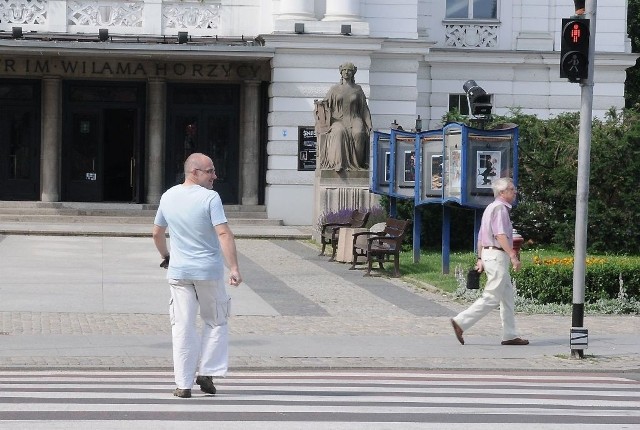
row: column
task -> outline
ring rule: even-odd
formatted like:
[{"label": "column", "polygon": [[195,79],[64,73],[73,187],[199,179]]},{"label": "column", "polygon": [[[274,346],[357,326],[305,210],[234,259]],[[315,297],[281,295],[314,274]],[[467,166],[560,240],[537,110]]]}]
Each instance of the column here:
[{"label": "column", "polygon": [[165,116],[166,106],[166,82],[162,79],[150,79],[148,83],[148,99],[147,103],[148,113],[148,122],[147,126],[148,146],[146,152],[146,168],[147,176],[145,201],[151,204],[155,204],[159,203],[163,190],[164,153],[165,149],[165,124],[166,120]]},{"label": "column", "polygon": [[281,0],[278,15],[278,19],[295,20],[315,20],[315,9],[314,0]]},{"label": "column", "polygon": [[41,201],[46,202],[55,202],[60,201],[61,179],[61,141],[61,79],[58,77],[44,77],[42,83],[42,127],[40,171],[41,171]]},{"label": "column", "polygon": [[351,21],[355,20],[358,21],[361,19],[360,14],[360,0],[326,0],[326,9],[323,21]]},{"label": "column", "polygon": [[242,90],[242,106],[240,136],[240,157],[241,179],[240,189],[242,194],[241,201],[241,205],[258,205],[259,146],[260,112],[260,81],[245,81]]}]

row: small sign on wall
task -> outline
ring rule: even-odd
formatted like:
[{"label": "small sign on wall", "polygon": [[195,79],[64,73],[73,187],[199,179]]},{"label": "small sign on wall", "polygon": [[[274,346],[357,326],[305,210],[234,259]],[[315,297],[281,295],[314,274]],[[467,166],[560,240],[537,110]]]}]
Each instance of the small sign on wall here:
[{"label": "small sign on wall", "polygon": [[317,137],[314,127],[306,127],[300,126],[298,129],[298,171],[313,171],[316,169],[317,147]]}]

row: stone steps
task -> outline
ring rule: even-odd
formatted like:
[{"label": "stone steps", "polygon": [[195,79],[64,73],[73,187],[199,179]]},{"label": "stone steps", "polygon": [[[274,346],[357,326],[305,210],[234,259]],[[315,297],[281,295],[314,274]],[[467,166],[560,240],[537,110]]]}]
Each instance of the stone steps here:
[{"label": "stone steps", "polygon": [[[60,202],[36,202],[30,201],[18,202],[0,201],[0,223],[4,224],[19,223],[44,224],[100,224],[152,225],[156,211],[157,205],[142,204],[108,203]],[[281,219],[268,219],[265,207],[260,205],[226,205],[225,213],[231,225],[278,226],[284,225]]]}]

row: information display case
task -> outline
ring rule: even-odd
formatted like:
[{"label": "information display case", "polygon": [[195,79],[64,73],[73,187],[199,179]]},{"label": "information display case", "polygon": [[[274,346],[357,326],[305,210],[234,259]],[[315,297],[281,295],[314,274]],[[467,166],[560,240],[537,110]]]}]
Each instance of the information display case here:
[{"label": "information display case", "polygon": [[517,126],[488,130],[472,128],[460,123],[451,123],[440,129],[421,132],[409,132],[398,130],[392,130],[388,133],[374,132],[373,149],[374,158],[371,189],[373,193],[404,199],[414,198],[416,205],[453,203],[470,208],[484,208],[494,199],[491,186],[496,179],[503,177],[511,177],[517,185],[517,152],[518,130]]}]

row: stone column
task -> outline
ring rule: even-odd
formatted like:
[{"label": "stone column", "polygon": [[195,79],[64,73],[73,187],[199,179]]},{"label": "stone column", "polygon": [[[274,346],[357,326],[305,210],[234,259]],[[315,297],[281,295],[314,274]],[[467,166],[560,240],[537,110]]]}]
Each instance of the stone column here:
[{"label": "stone column", "polygon": [[242,95],[240,136],[240,140],[241,198],[241,205],[258,205],[258,182],[259,162],[259,132],[260,126],[259,122],[260,114],[260,81],[245,81],[242,87]]},{"label": "stone column", "polygon": [[163,181],[165,144],[166,102],[166,82],[162,79],[151,79],[148,83],[148,98],[147,102],[148,114],[147,136],[148,136],[146,152],[146,191],[145,202],[152,204],[158,204],[163,191]]},{"label": "stone column", "polygon": [[280,4],[278,16],[278,19],[293,20],[315,20],[315,6],[314,4],[315,0],[280,0]]},{"label": "stone column", "polygon": [[322,21],[358,21],[361,19],[360,14],[360,0],[326,0],[326,6],[325,15]]},{"label": "stone column", "polygon": [[61,145],[62,141],[61,132],[61,79],[58,77],[44,77],[42,83],[42,107],[41,158],[40,162],[41,180],[41,201],[46,202],[55,202],[60,201],[61,179]]}]

